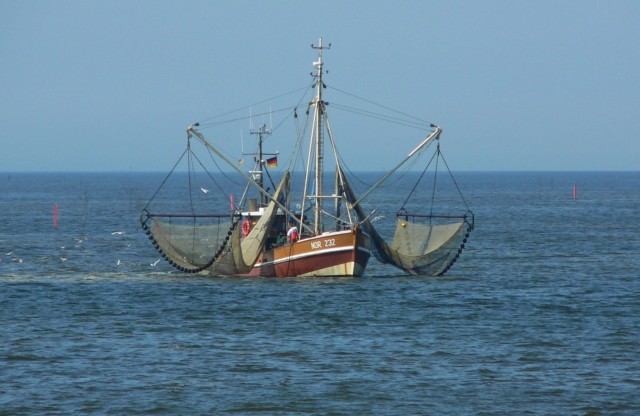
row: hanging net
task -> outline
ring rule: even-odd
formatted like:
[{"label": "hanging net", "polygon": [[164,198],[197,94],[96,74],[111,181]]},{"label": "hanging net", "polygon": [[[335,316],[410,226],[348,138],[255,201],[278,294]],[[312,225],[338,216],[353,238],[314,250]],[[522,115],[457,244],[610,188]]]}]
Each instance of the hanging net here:
[{"label": "hanging net", "polygon": [[[289,173],[285,173],[272,197],[271,202],[261,209],[261,214],[249,233],[243,234],[240,226],[243,217],[239,207],[243,205],[248,185],[246,179],[239,179],[220,169],[217,162],[209,152],[214,166],[220,170],[212,175],[194,152],[188,135],[187,147],[184,152],[141,213],[140,221],[142,227],[157,250],[171,265],[182,272],[193,273],[205,272],[215,275],[225,275],[242,274],[250,271],[264,248],[267,235],[276,217],[278,205],[273,201],[284,199],[289,190]],[[187,163],[187,172],[176,172],[177,167]],[[234,195],[243,195],[236,207]]]},{"label": "hanging net", "polygon": [[[449,189],[438,199],[436,194],[438,174],[438,165],[440,158],[446,166],[438,143],[436,151],[424,171],[420,174],[409,195],[395,215],[395,228],[390,245],[386,240],[362,207],[348,183],[345,189],[347,198],[351,201],[364,229],[370,234],[376,258],[383,263],[390,264],[411,274],[437,276],[445,274],[456,261],[464,248],[470,233],[474,227],[474,216],[463,197],[447,165],[450,180],[458,194],[456,194]],[[460,201],[465,206],[460,214],[450,213],[459,209]],[[435,172],[427,173],[435,158]],[[440,215],[436,209],[446,213]]]},{"label": "hanging net", "polygon": [[238,224],[240,216],[230,216],[226,214],[197,215],[193,214],[153,214],[143,210],[141,221],[143,228],[147,233],[154,246],[171,265],[184,272],[197,273],[206,270],[230,251],[234,234],[238,235]]},{"label": "hanging net", "polygon": [[445,274],[457,259],[463,249],[473,225],[467,216],[422,215],[403,213],[397,217],[395,233],[390,247],[386,247],[385,253],[391,254],[391,263],[413,274],[437,276]]},{"label": "hanging net", "polygon": [[181,271],[191,273],[207,272],[214,275],[229,275],[246,273],[251,269],[263,250],[268,232],[271,228],[276,215],[278,206],[274,200],[281,201],[288,191],[289,183],[288,172],[282,179],[273,197],[248,235],[243,238],[239,224],[242,217],[239,213],[198,215],[194,214],[154,214],[144,210],[141,217],[141,224],[156,248],[169,263]]}]

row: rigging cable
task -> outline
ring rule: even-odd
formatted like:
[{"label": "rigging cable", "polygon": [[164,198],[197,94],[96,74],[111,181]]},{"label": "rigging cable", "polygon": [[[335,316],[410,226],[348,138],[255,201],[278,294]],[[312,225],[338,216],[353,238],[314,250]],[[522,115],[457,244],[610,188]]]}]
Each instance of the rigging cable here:
[{"label": "rigging cable", "polygon": [[455,186],[458,192],[468,211],[472,212],[471,211],[455,179],[444,157],[444,155],[440,154],[440,156],[442,159],[446,167]]},{"label": "rigging cable", "polygon": [[272,132],[276,130],[292,115],[296,118],[297,118],[297,109],[301,104],[304,99],[309,93],[309,87],[304,87],[305,91],[300,98],[297,103],[292,109],[291,113],[286,117],[275,127],[272,128]]},{"label": "rigging cable", "polygon": [[[187,148],[189,150],[188,157],[188,182],[189,198],[191,210],[195,216],[195,212],[193,204],[192,191],[192,173],[195,177],[195,173],[193,167],[193,153],[191,150],[190,141],[189,137]],[[195,228],[195,223],[194,226]]]},{"label": "rigging cable", "polygon": [[[426,173],[437,153],[434,153],[426,166],[423,170],[420,176],[414,185],[412,189],[407,197],[403,203],[399,211],[403,210],[405,206],[415,191],[417,187]],[[432,208],[433,206],[433,196],[432,198]],[[437,161],[436,163],[436,171],[437,169]],[[438,150],[439,148],[439,142],[438,144]],[[406,175],[406,173],[402,175]],[[435,190],[435,185],[434,188]]]},{"label": "rigging cable", "polygon": [[242,120],[250,119],[257,116],[261,116],[292,110],[293,107],[286,107],[261,113],[248,115],[249,116],[243,116],[230,119],[227,119],[215,122],[198,122],[199,126],[200,126],[200,130],[204,130],[226,124]]},{"label": "rigging cable", "polygon": [[412,128],[418,129],[423,131],[427,130],[424,126],[425,124],[421,122],[420,123],[404,119],[403,119],[369,111],[363,110],[332,102],[332,107],[340,110],[367,117]]},{"label": "rigging cable", "polygon": [[[212,150],[207,147],[206,148],[208,153],[212,161],[217,168],[220,173],[231,183],[235,185],[241,186],[241,184],[230,177],[228,176],[220,166],[211,151]],[[207,173],[211,177],[209,173],[201,162],[200,162],[202,167]]]},{"label": "rigging cable", "polygon": [[374,105],[404,116],[408,117],[426,124],[431,124],[425,120],[415,116],[399,111],[392,108],[375,102],[340,89],[335,87],[331,87],[335,90],[344,94]]},{"label": "rigging cable", "polygon": [[202,120],[201,124],[203,122],[207,122],[213,120],[232,114],[241,110],[245,110],[250,107],[274,100],[304,89],[304,90],[308,89],[308,85],[304,87],[301,87],[263,100],[244,106],[229,111],[218,115],[207,118]]},{"label": "rigging cable", "polygon": [[439,160],[441,155],[440,148],[440,144],[438,141],[437,149],[435,154],[439,156],[437,157],[436,158],[436,162],[433,182],[432,193],[431,204],[429,217],[429,221],[431,224],[432,219],[434,203],[435,199],[436,185],[438,174]]},{"label": "rigging cable", "polygon": [[[215,179],[212,175],[206,168],[200,159],[192,152],[193,157],[197,160],[199,164],[207,175],[217,187],[221,194],[225,195],[226,198],[229,199],[229,196],[223,188]],[[222,171],[220,172],[226,177]]]},{"label": "rigging cable", "polygon": [[187,148],[182,154],[174,165],[170,172],[166,175],[164,179],[151,198],[147,203],[142,211],[146,211],[149,206],[158,194],[174,171],[185,155],[189,149]]}]

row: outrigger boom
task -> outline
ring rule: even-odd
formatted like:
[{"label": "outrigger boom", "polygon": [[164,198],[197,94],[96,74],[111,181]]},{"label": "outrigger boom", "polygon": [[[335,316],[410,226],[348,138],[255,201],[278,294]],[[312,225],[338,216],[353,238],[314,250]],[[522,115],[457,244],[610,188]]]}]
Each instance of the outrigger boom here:
[{"label": "outrigger boom", "polygon": [[[291,217],[295,217],[295,214],[293,213],[279,201],[275,199],[251,177],[232,163],[228,158],[212,145],[208,141],[201,132],[200,132],[194,128],[200,124],[196,123],[187,128],[188,139],[193,136],[199,139],[206,147],[217,155],[242,176],[264,196],[269,200],[273,202],[282,210]],[[312,230],[305,224],[301,224],[309,231]]]}]

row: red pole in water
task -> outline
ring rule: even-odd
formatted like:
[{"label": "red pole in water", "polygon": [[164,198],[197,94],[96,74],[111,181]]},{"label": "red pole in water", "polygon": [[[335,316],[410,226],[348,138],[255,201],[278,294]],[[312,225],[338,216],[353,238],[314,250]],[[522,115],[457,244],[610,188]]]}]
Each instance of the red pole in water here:
[{"label": "red pole in water", "polygon": [[58,229],[58,205],[56,204],[54,204],[53,209],[53,219],[54,229]]},{"label": "red pole in water", "polygon": [[577,200],[577,187],[574,183],[573,190],[573,200]]}]

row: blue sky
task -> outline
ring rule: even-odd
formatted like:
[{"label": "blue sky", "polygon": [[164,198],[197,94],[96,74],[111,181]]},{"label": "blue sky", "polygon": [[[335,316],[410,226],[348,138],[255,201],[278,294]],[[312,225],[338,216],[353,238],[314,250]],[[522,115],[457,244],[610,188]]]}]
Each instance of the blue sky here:
[{"label": "blue sky", "polygon": [[[444,128],[442,145],[451,167],[459,171],[545,170],[640,170],[640,2],[636,1],[259,1],[0,1],[0,85],[0,171],[168,171],[184,148],[184,131],[189,123],[308,84],[315,53],[309,46],[321,36],[333,46],[325,56],[328,84],[436,123]],[[387,167],[392,151],[410,149],[416,138],[403,142],[385,135],[369,137],[364,154],[347,161],[354,171]],[[358,126],[344,123],[344,130],[354,135]],[[364,147],[349,144],[347,150],[351,155]]]}]

